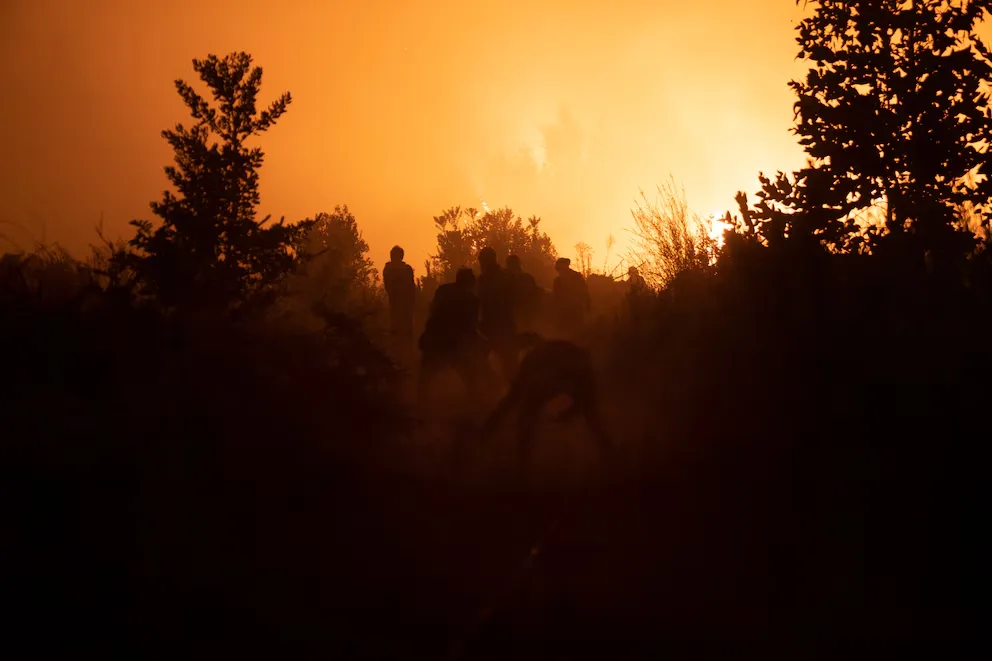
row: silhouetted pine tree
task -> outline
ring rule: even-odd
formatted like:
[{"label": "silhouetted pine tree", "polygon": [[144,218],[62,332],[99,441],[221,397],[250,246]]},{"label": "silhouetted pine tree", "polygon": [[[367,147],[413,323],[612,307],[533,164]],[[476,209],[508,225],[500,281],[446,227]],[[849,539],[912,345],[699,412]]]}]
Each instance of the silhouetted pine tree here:
[{"label": "silhouetted pine tree", "polygon": [[269,129],[284,113],[292,99],[287,92],[260,113],[255,109],[262,78],[262,68],[252,66],[251,55],[239,51],[222,58],[210,54],[205,60],[193,60],[193,68],[210,90],[214,106],[184,81],[176,80],[176,87],[196,123],[190,129],[178,123],[175,129],[161,132],[175,151],[175,165],[164,168],[176,192],[166,191],[161,202],[152,202],[151,209],[163,221],[156,227],[148,220],[131,221],[138,231],[129,244],[135,251],[125,256],[144,292],[155,296],[166,306],[235,305],[268,290],[294,267],[299,257],[293,249],[313,222],[285,225],[282,221],[265,227],[269,217],[256,221],[256,208],[259,202],[258,171],[264,159],[262,150],[245,144],[252,137]]},{"label": "silhouetted pine tree", "polygon": [[885,201],[885,227],[890,233],[914,232],[926,248],[959,250],[968,244],[947,243],[965,235],[953,232],[962,204],[972,204],[984,212],[992,202],[992,182],[974,183],[974,175],[983,173],[986,157],[982,145],[992,137],[988,84],[992,77],[989,51],[976,35],[975,27],[992,5],[992,0],[822,0],[811,2],[816,12],[798,25],[799,56],[813,63],[804,81],[789,82],[797,94],[795,131],[810,158],[806,167],[790,177],[779,172],[774,180],[763,176],[759,202],[752,216],[757,230],[770,244],[787,235],[814,234],[826,242],[846,248],[859,231],[848,214]]}]

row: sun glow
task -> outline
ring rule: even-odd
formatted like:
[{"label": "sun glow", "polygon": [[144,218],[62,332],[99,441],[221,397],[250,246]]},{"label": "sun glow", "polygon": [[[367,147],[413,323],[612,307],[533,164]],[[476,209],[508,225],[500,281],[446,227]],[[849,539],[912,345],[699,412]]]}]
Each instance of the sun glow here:
[{"label": "sun glow", "polygon": [[718,247],[722,247],[724,243],[724,232],[733,226],[721,219],[726,215],[726,211],[712,211],[706,220],[708,236],[715,241]]}]

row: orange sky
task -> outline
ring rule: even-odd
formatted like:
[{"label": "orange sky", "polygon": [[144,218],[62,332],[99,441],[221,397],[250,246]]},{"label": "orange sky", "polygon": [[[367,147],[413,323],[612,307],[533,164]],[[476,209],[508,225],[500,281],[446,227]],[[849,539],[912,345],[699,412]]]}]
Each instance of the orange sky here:
[{"label": "orange sky", "polygon": [[522,215],[539,214],[561,253],[572,256],[579,240],[594,247],[594,265],[601,265],[609,232],[623,242],[639,187],[651,191],[671,174],[686,187],[691,206],[703,213],[732,207],[736,189],[755,190],[758,170],[792,169],[803,162],[790,128],[793,97],[785,83],[802,72],[792,29],[801,14],[792,0],[730,0],[695,3],[660,0],[503,0],[499,2],[367,0],[348,2],[230,0],[4,0],[0,9],[0,146],[1,251],[10,249],[10,239],[29,247],[31,238],[57,241],[82,255],[102,214],[108,235],[130,237],[129,218],[152,218],[147,204],[168,185],[162,170],[172,156],[159,131],[189,118],[172,84],[175,77],[197,82],[190,62],[195,57],[246,49],[265,70],[261,97],[266,103],[287,89],[295,98],[289,111],[261,141],[267,159],[261,174],[262,212],[295,220],[346,202],[355,214],[380,265],[394,242],[404,245],[418,274],[435,241],[431,217],[448,206],[509,205]]}]

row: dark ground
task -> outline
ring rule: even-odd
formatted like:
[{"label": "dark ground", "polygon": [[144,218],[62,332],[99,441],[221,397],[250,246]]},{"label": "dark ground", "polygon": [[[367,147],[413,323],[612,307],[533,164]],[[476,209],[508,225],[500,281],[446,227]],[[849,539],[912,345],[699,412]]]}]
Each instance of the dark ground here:
[{"label": "dark ground", "polygon": [[278,460],[264,479],[230,466],[220,475],[187,474],[178,482],[163,469],[154,477],[128,483],[50,484],[19,529],[29,531],[28,557],[14,558],[27,580],[25,599],[16,609],[17,631],[34,633],[31,649],[76,654],[94,652],[132,658],[240,655],[423,658],[510,658],[522,655],[618,658],[644,646],[663,652],[679,641],[773,641],[784,655],[812,656],[824,642],[848,656],[864,644],[934,639],[960,644],[968,632],[959,567],[947,565],[948,553],[932,547],[934,518],[922,511],[916,523],[878,519],[882,504],[864,508],[864,517],[849,517],[859,508],[833,504],[844,516],[822,520],[753,470],[743,480],[730,459],[650,475],[627,467],[610,479],[596,478],[597,462],[579,450],[568,460],[564,436],[550,441],[523,481],[496,461],[488,484],[471,477],[474,453],[443,475],[315,464],[283,481]]},{"label": "dark ground", "polygon": [[[9,408],[35,423],[34,433],[8,437],[3,500],[10,509],[4,520],[6,624],[31,657],[164,658],[208,657],[457,658],[467,659],[528,657],[623,658],[649,647],[656,655],[680,650],[679,643],[753,642],[783,658],[873,656],[894,644],[938,641],[941,657],[956,657],[981,631],[983,478],[974,448],[981,439],[934,416],[909,417],[926,404],[880,404],[898,415],[857,431],[751,405],[723,406],[720,414],[676,381],[644,401],[670,402],[661,417],[685,433],[678,439],[654,438],[633,415],[607,400],[607,416],[620,441],[619,457],[604,465],[582,427],[544,427],[531,467],[521,471],[512,464],[511,429],[484,446],[473,435],[479,419],[471,403],[442,393],[428,423],[406,438],[384,442],[356,434],[316,439],[307,421],[276,416],[223,394],[239,380],[204,384],[210,411],[229,405],[231,414],[203,422],[189,403],[179,431],[136,412],[147,436],[101,433],[122,409],[111,401],[102,413],[92,399],[90,415],[48,415],[43,399],[24,393],[39,409]],[[916,444],[913,431],[930,439]],[[86,434],[68,428],[73,419]]]}]

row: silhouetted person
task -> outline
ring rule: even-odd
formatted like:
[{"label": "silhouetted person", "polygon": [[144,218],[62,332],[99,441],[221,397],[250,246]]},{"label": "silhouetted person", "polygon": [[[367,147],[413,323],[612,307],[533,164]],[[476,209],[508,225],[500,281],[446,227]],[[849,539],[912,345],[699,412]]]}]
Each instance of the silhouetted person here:
[{"label": "silhouetted person", "polygon": [[426,399],[429,387],[438,373],[447,368],[456,370],[471,394],[477,393],[480,383],[487,375],[487,360],[488,348],[478,331],[479,300],[474,291],[477,279],[470,268],[462,268],[457,272],[455,282],[441,285],[436,291],[424,330],[418,342],[422,354],[418,382],[418,402],[423,403]]},{"label": "silhouetted person", "polygon": [[487,339],[492,350],[496,355],[502,376],[509,381],[517,366],[518,352],[516,344],[516,325],[514,311],[513,287],[510,276],[498,263],[495,250],[490,247],[481,249],[478,257],[481,273],[478,279],[477,288],[480,305],[480,320],[479,329]]},{"label": "silhouetted person", "polygon": [[647,290],[647,284],[645,279],[639,273],[638,269],[632,265],[628,270],[628,276],[627,280],[628,286],[628,290],[630,293],[639,294]]},{"label": "silhouetted person", "polygon": [[554,281],[553,288],[553,301],[555,309],[556,317],[560,332],[569,335],[582,325],[586,313],[591,310],[591,300],[585,280],[580,273],[570,268],[570,260],[566,258],[559,258],[556,263],[557,276]]},{"label": "silhouetted person", "polygon": [[636,267],[632,266],[628,268],[627,287],[624,303],[631,322],[636,325],[641,324],[650,310],[650,299],[647,295],[650,291],[646,281],[639,273]]},{"label": "silhouetted person", "polygon": [[513,298],[513,303],[516,321],[519,330],[528,330],[532,329],[539,304],[541,292],[532,275],[523,271],[519,257],[515,255],[509,255],[506,260],[506,272],[510,279]]},{"label": "silhouetted person", "polygon": [[412,267],[404,262],[404,250],[399,246],[394,246],[390,252],[390,261],[383,267],[383,282],[389,301],[390,325],[390,332],[397,336],[413,338],[413,320],[415,304],[416,286]]},{"label": "silhouetted person", "polygon": [[563,395],[570,399],[570,406],[556,417],[557,422],[566,422],[579,415],[583,417],[599,445],[605,459],[609,455],[612,444],[600,414],[597,400],[595,371],[589,351],[566,340],[546,340],[533,333],[522,333],[520,342],[530,347],[513,380],[508,394],[501,400],[483,425],[482,438],[490,438],[505,417],[514,412],[518,413],[517,432],[519,458],[524,461],[530,453],[542,410],[556,397]]}]

